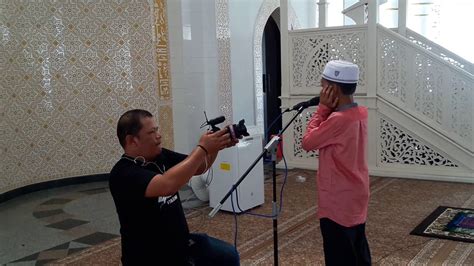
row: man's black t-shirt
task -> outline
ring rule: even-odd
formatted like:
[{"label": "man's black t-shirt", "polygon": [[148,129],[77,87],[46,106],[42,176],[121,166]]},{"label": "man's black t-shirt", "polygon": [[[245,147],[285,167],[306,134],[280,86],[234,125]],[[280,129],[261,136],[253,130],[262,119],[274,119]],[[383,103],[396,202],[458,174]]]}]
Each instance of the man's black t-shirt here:
[{"label": "man's black t-shirt", "polygon": [[172,263],[173,265],[180,264],[180,259],[185,261],[189,237],[189,231],[178,193],[168,197],[145,198],[145,193],[147,186],[154,176],[162,173],[185,159],[186,155],[174,152],[163,148],[160,156],[153,162],[143,163],[143,159],[129,157],[124,154],[111,171],[109,182],[110,190],[114,200],[121,225],[122,247],[122,260],[123,264],[149,263],[162,265]]}]

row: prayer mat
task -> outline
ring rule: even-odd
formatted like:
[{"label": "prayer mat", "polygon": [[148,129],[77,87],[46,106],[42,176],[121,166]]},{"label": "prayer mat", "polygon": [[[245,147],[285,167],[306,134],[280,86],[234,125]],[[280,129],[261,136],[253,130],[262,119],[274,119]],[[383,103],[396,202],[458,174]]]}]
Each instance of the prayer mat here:
[{"label": "prayer mat", "polygon": [[410,234],[424,236],[447,239],[458,241],[469,242],[474,243],[474,209],[458,208],[454,207],[440,206],[420,223]]}]

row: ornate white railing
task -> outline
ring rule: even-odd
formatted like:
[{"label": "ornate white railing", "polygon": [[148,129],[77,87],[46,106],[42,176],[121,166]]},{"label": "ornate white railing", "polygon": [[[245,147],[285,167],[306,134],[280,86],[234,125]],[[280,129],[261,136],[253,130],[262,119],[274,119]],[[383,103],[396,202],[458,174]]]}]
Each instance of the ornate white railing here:
[{"label": "ornate white railing", "polygon": [[325,65],[329,60],[340,59],[353,62],[359,65],[360,71],[360,78],[357,92],[362,93],[366,92],[367,80],[367,25],[359,26],[334,27],[325,29],[298,30],[289,32],[290,84],[290,93],[293,95],[299,95],[308,94],[313,95],[317,93],[315,88],[319,88],[320,84],[320,76]]},{"label": "ornate white railing", "polygon": [[432,52],[447,62],[468,72],[471,74],[474,74],[474,64],[456,54],[441,46],[421,35],[412,30],[406,29],[406,37],[415,44],[420,46]]},{"label": "ornate white railing", "polygon": [[[360,67],[361,73],[355,100],[369,110],[369,127],[368,164],[372,175],[466,182],[474,182],[474,77],[471,72],[472,64],[440,46],[408,31],[409,38],[378,25],[369,24],[358,26],[322,28],[292,31],[288,33],[289,49],[288,53],[289,87],[288,94],[282,97],[282,108],[289,107],[319,93],[321,73],[326,63],[333,59],[343,59],[357,63]],[[313,169],[318,169],[317,153],[302,151],[301,142],[306,126],[315,108],[309,108],[293,122],[285,134],[283,144],[289,166]],[[377,65],[374,71],[369,71],[369,66]],[[285,115],[283,119],[287,123],[291,116]]]},{"label": "ornate white railing", "polygon": [[377,95],[401,108],[417,119],[471,152],[474,151],[473,139],[474,87],[474,79],[473,75],[457,67],[453,67],[452,62],[442,59],[438,55],[379,25],[377,35],[378,49],[377,54],[378,60],[377,87]]}]

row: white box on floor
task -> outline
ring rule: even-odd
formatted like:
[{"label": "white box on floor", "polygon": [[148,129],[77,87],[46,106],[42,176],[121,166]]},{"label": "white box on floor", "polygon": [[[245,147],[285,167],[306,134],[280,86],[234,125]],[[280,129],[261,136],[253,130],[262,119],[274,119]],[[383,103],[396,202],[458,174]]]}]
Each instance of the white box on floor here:
[{"label": "white box on floor", "polygon": [[[244,173],[260,154],[263,150],[262,135],[253,135],[244,138],[234,147],[225,149],[220,151],[213,165],[213,179],[209,187],[209,203],[210,207],[215,207]],[[263,159],[261,159],[247,176],[240,184],[237,189],[240,209],[243,211],[256,207],[264,203],[264,180]],[[232,211],[231,198],[229,197],[223,205],[221,210]],[[236,201],[236,195],[234,191],[233,198],[235,212],[240,213]]]}]

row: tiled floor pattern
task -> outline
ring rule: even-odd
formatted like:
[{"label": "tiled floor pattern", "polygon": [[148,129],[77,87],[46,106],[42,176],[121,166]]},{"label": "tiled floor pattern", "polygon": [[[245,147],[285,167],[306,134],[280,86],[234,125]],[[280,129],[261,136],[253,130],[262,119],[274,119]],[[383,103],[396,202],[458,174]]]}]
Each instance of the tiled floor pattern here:
[{"label": "tiled floor pattern", "polygon": [[[15,199],[0,204],[0,214],[8,218],[2,222],[0,233],[4,242],[11,245],[2,245],[0,249],[0,264],[17,265],[42,265],[67,256],[74,253],[88,248],[119,236],[119,228],[112,200],[106,182],[97,182],[43,191],[21,196]],[[111,225],[104,231],[92,221],[102,219],[108,220],[105,226]],[[44,241],[34,241],[42,237],[42,230],[49,234]],[[73,207],[71,212],[70,205],[84,205],[78,208]]]},{"label": "tiled floor pattern", "polygon": [[90,247],[104,242],[113,238],[117,237],[118,235],[111,234],[99,232],[97,232],[74,240],[34,254],[25,257],[14,261],[11,263],[26,262],[30,262],[36,265],[42,265],[67,256],[76,252],[81,251]]},{"label": "tiled floor pattern", "polygon": [[[25,195],[0,204],[0,264],[17,265],[40,265],[52,262],[77,257],[76,260],[88,264],[102,262],[120,261],[120,246],[115,244],[109,253],[105,251],[93,256],[87,255],[79,256],[102,246],[106,243],[115,243],[119,233],[119,226],[113,202],[105,182],[98,182],[42,191]],[[442,261],[455,264],[459,262],[473,265],[474,257],[472,246],[466,248],[464,243],[454,243],[409,235],[409,231],[437,206],[442,205],[472,207],[474,200],[472,185],[468,184],[382,178],[374,177],[371,181],[371,197],[368,234],[372,244],[375,264],[389,264],[406,265],[406,261],[415,261],[421,264],[428,261]],[[286,193],[285,207],[279,224],[282,240],[282,247],[288,245],[288,254],[282,250],[281,258],[289,262],[312,262],[321,261],[321,242],[314,217],[314,171],[292,170]],[[239,218],[239,224],[246,229],[240,231],[239,249],[243,262],[260,261],[264,264],[271,262],[271,232],[268,222],[245,216]],[[220,212],[215,219],[207,219],[208,208],[187,211],[188,220],[192,231],[207,232],[214,236],[229,242],[233,242],[233,215]],[[444,251],[436,253],[436,260],[430,257],[433,249],[422,247],[426,245],[454,245],[453,252]],[[293,251],[309,246],[304,258],[294,257]],[[271,172],[266,170],[266,197],[271,197],[271,181],[267,179]],[[270,199],[258,210],[267,213],[271,212]],[[195,204],[186,196],[180,196],[188,204]],[[299,175],[309,178],[305,183],[298,179]],[[281,183],[282,172],[280,170],[277,184]],[[398,216],[390,218],[389,213],[397,213]],[[451,253],[463,255],[451,258]],[[297,219],[297,212],[304,215]]]},{"label": "tiled floor pattern", "polygon": [[[367,235],[374,265],[474,265],[474,244],[410,235],[410,231],[438,206],[457,206],[465,208],[474,208],[474,184],[455,183],[389,178],[371,177],[371,196],[367,226]],[[279,258],[281,265],[323,265],[324,259],[318,221],[315,215],[317,208],[315,200],[317,197],[314,171],[293,169],[289,173],[284,195],[284,205],[278,220]],[[242,265],[271,265],[273,261],[273,233],[271,220],[247,215],[238,215],[238,222],[237,247],[240,254]],[[210,220],[208,216],[209,208],[202,208],[190,213],[187,218],[191,232],[204,232],[232,244],[235,231],[234,216],[230,213],[222,211]],[[119,237],[56,261],[57,265],[99,265],[107,264],[119,265],[121,254]],[[272,182],[265,182],[265,203],[251,211],[267,215],[272,209],[271,198]],[[281,177],[276,181],[279,188],[283,183]],[[307,177],[304,183],[301,177]]]}]

